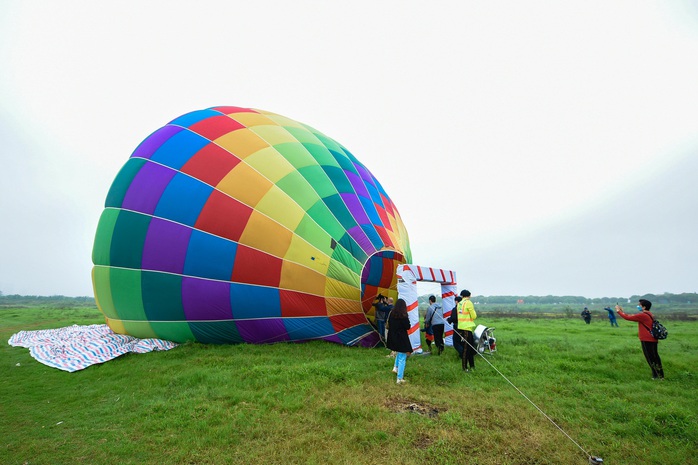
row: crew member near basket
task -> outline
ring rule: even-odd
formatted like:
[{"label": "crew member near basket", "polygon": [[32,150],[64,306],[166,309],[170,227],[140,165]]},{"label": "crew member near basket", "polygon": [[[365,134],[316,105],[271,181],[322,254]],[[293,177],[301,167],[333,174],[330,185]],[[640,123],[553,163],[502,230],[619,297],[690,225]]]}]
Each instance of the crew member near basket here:
[{"label": "crew member near basket", "polygon": [[664,379],[664,374],[660,357],[658,353],[658,340],[653,337],[651,333],[652,325],[654,321],[654,317],[650,311],[652,303],[645,299],[639,299],[639,304],[637,308],[641,312],[636,314],[629,314],[625,313],[620,305],[615,306],[616,311],[623,319],[638,322],[638,335],[645,358],[652,371],[652,375],[653,379]]},{"label": "crew member near basket", "polygon": [[476,326],[474,322],[477,316],[473,305],[470,299],[471,292],[467,290],[463,290],[459,293],[462,299],[458,304],[455,311],[448,320],[454,327],[454,338],[464,338],[464,349],[462,355],[462,367],[465,372],[475,368],[474,364],[475,352],[476,352],[473,332]]}]

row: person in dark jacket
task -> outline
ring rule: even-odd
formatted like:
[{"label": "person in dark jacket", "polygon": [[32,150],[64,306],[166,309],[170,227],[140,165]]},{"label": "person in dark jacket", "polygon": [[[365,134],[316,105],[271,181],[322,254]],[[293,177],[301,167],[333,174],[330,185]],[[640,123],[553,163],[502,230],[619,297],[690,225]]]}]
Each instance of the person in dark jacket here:
[{"label": "person in dark jacket", "polygon": [[384,341],[385,333],[385,324],[388,316],[393,307],[393,299],[382,295],[379,295],[374,302],[373,305],[375,308],[375,315],[376,323],[378,331],[381,341],[386,342]]},{"label": "person in dark jacket", "polygon": [[388,334],[386,344],[388,349],[396,352],[395,363],[392,371],[397,374],[397,384],[405,383],[404,376],[405,365],[408,353],[412,353],[412,346],[410,341],[408,332],[411,327],[407,313],[406,302],[402,299],[398,299],[395,304],[388,319]]},{"label": "person in dark jacket", "polygon": [[455,302],[456,306],[452,310],[451,315],[446,321],[452,326],[453,330],[453,334],[452,339],[454,348],[457,352],[459,361],[463,359],[464,351],[464,343],[462,339],[457,332],[456,325],[457,327],[457,307],[462,299],[460,295],[455,297]]},{"label": "person in dark jacket", "polygon": [[628,321],[634,321],[638,323],[638,337],[640,341],[645,358],[652,371],[653,379],[664,380],[664,374],[661,359],[658,353],[658,340],[653,337],[651,333],[651,328],[654,321],[654,317],[650,311],[652,303],[645,299],[640,299],[637,308],[640,312],[636,314],[629,314],[625,313],[619,304],[615,308],[619,316]]}]

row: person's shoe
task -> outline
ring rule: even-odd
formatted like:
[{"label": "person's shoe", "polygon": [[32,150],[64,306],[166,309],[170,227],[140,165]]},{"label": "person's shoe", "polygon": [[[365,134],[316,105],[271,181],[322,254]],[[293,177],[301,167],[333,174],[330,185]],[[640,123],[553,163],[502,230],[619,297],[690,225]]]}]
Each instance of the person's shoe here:
[{"label": "person's shoe", "polygon": [[394,367],[392,370],[393,373],[397,373],[398,372],[397,368]]},{"label": "person's shoe", "polygon": [[397,379],[396,385],[397,384],[404,384],[408,382],[404,379]]}]

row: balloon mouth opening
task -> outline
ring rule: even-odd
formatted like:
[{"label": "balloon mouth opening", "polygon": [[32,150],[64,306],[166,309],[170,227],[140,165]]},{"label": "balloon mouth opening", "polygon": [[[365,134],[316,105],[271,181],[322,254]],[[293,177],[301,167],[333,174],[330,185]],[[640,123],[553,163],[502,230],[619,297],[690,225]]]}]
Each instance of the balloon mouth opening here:
[{"label": "balloon mouth opening", "polygon": [[361,296],[362,308],[368,322],[378,331],[378,325],[375,316],[375,308],[373,304],[379,295],[397,300],[398,293],[397,288],[397,269],[399,265],[407,263],[404,255],[400,252],[393,250],[383,250],[375,253],[367,260],[363,268],[361,276]]}]

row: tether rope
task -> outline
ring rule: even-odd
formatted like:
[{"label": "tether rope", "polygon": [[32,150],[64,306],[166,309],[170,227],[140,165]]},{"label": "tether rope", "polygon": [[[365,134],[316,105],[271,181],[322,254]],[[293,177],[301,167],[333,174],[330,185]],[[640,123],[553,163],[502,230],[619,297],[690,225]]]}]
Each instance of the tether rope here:
[{"label": "tether rope", "polygon": [[[566,437],[580,449],[588,458],[590,463],[597,463],[598,457],[594,457],[587,451],[576,441],[561,427],[523,392],[487,359],[477,348],[472,346],[465,338],[454,329],[454,334],[458,335],[461,340],[471,348],[484,360],[503,378],[523,397],[537,410]],[[462,349],[464,350],[463,357],[465,356],[465,347]]]}]

